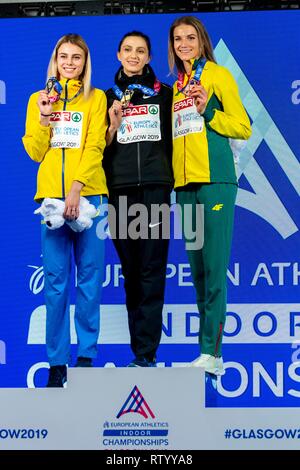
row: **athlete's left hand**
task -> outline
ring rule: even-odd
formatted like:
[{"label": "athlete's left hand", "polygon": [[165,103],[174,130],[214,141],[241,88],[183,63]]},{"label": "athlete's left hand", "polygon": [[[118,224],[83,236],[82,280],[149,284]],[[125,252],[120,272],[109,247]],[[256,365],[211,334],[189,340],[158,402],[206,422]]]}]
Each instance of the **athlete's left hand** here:
[{"label": "athlete's left hand", "polygon": [[65,208],[63,216],[68,220],[76,220],[79,216],[80,193],[80,192],[84,185],[80,182],[75,180],[72,184],[71,188],[68,194],[65,199]]}]

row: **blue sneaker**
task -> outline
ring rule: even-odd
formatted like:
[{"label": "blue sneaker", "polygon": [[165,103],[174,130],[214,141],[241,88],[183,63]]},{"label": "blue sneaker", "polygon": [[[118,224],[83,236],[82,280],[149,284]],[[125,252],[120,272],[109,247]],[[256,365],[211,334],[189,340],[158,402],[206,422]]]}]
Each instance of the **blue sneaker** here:
[{"label": "blue sneaker", "polygon": [[157,367],[155,359],[151,361],[150,361],[145,358],[141,358],[141,359],[136,358],[126,367]]}]

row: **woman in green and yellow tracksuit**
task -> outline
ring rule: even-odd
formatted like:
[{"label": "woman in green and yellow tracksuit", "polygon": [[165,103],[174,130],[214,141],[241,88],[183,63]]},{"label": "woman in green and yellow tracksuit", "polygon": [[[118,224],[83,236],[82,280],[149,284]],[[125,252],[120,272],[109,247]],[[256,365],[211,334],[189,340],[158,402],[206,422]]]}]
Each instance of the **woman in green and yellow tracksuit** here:
[{"label": "woman in green and yellow tracksuit", "polygon": [[[172,24],[169,36],[169,61],[171,70],[176,66],[178,73],[178,79],[174,85],[173,102],[173,166],[177,196],[177,200],[182,209],[183,219],[186,225],[187,207],[192,208],[191,234],[195,228],[199,233],[203,228],[204,242],[201,248],[191,239],[186,239],[193,280],[197,296],[197,303],[200,315],[200,327],[199,340],[202,354],[191,365],[197,367],[202,367],[208,372],[219,375],[224,373],[221,349],[226,310],[226,274],[229,260],[233,226],[234,208],[237,190],[237,181],[232,150],[228,139],[248,139],[251,134],[250,122],[239,96],[237,84],[228,70],[216,64],[210,39],[202,23],[195,17],[188,16],[179,18]],[[204,212],[203,227],[195,227],[197,205],[202,205]]]},{"label": "woman in green and yellow tracksuit", "polygon": [[75,324],[78,341],[77,366],[90,367],[97,354],[97,343],[99,332],[99,308],[104,266],[104,241],[97,237],[96,230],[107,196],[106,178],[102,166],[103,151],[105,146],[106,122],[106,98],[103,91],[91,87],[90,78],[91,70],[89,50],[83,38],[75,34],[68,34],[60,39],[55,47],[49,64],[47,89],[33,94],[29,100],[26,122],[26,131],[23,141],[25,148],[31,159],[39,163],[35,200],[40,203],[46,198],[62,199],[65,203],[64,218],[75,221],[79,214],[80,196],[85,196],[98,210],[99,215],[94,218],[92,227],[76,233],[66,224],[54,230],[50,230],[44,223],[42,227],[42,248],[45,283],[44,290],[47,314],[46,319],[46,344],[50,367],[48,387],[62,387],[66,381],[66,366],[69,362],[70,354],[70,331],[69,292],[71,273],[72,249],[77,269]]}]

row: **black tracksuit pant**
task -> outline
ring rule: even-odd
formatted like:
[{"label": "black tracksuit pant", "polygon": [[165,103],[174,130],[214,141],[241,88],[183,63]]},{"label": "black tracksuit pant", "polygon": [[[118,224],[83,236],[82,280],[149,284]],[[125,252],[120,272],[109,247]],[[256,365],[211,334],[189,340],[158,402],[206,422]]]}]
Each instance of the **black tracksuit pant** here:
[{"label": "black tracksuit pant", "polygon": [[[126,188],[110,191],[109,203],[115,208],[115,214],[110,219],[110,229],[115,247],[119,256],[125,281],[126,302],[131,343],[131,348],[136,358],[140,359],[145,358],[150,362],[154,359],[159,345],[162,331],[162,312],[164,301],[165,282],[169,239],[164,239],[162,235],[162,228],[166,220],[160,216],[158,220],[153,214],[151,220],[151,206],[153,211],[153,205],[170,204],[170,188],[166,185],[149,185],[149,186]],[[143,216],[144,236],[147,231],[147,239],[140,237],[133,240],[131,232],[128,237],[124,237],[125,231],[130,233],[130,228],[137,227],[136,220],[140,213],[128,216],[124,207],[124,197],[127,197],[127,204],[128,210],[134,204],[143,204],[143,215],[148,214],[146,221]],[[167,224],[170,218],[167,214]],[[152,238],[155,233],[156,239]]]}]

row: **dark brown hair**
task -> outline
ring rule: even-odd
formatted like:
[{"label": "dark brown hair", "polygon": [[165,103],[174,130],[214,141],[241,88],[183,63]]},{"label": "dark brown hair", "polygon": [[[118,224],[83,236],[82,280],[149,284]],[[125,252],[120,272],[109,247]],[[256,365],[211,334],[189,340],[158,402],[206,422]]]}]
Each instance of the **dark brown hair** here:
[{"label": "dark brown hair", "polygon": [[208,34],[202,22],[195,17],[191,16],[183,16],[175,20],[171,26],[169,33],[168,56],[170,71],[173,72],[174,70],[174,66],[176,66],[178,71],[184,72],[185,71],[182,60],[176,55],[174,47],[174,29],[178,26],[183,24],[193,26],[196,30],[201,51],[201,57],[205,57],[206,59],[216,63],[216,60],[214,56],[212,44]]},{"label": "dark brown hair", "polygon": [[122,45],[124,41],[127,37],[139,37],[143,39],[146,43],[148,49],[148,53],[150,57],[151,55],[151,45],[150,38],[145,34],[139,31],[132,31],[125,34],[120,41],[118,48],[118,52],[122,51],[121,50]]}]

